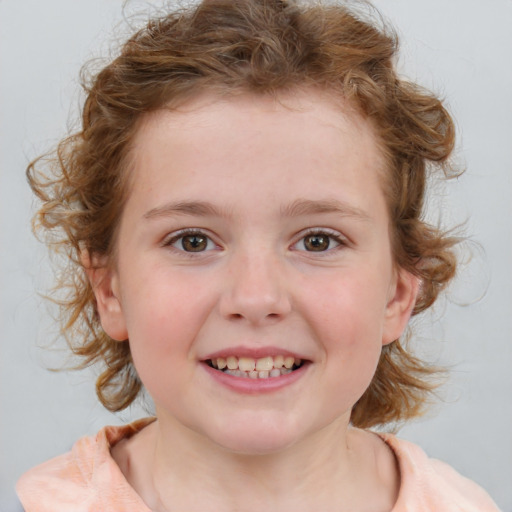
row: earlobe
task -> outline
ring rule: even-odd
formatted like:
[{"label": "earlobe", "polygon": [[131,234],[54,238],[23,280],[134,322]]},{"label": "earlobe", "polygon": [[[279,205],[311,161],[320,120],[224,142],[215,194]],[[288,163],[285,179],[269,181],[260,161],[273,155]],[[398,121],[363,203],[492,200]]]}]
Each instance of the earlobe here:
[{"label": "earlobe", "polygon": [[81,254],[81,260],[93,290],[96,300],[96,305],[102,326],[107,335],[113,339],[119,341],[124,341],[128,339],[128,335],[121,302],[119,296],[118,276],[116,272],[109,267],[104,258],[92,257],[87,254]]},{"label": "earlobe", "polygon": [[419,290],[420,282],[419,278],[404,269],[397,270],[396,283],[391,297],[386,307],[386,314],[383,332],[382,344],[385,345],[394,341],[402,335],[407,325],[414,307]]}]

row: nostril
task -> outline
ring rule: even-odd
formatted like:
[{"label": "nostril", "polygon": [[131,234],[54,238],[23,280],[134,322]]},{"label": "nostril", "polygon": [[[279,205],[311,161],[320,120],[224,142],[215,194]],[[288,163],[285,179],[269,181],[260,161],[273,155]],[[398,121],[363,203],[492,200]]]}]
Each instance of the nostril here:
[{"label": "nostril", "polygon": [[[234,320],[241,320],[246,318],[251,319],[250,315],[246,315],[239,313],[233,313],[229,315],[229,319],[230,318]],[[270,320],[276,320],[282,317],[282,315],[278,313],[269,313],[263,317],[265,318],[263,319]]]}]

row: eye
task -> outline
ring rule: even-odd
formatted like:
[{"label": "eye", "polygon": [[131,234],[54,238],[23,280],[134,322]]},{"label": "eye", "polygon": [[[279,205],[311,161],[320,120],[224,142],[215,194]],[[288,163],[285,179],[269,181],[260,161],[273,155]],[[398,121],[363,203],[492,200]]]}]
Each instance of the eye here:
[{"label": "eye", "polygon": [[344,243],[339,234],[323,231],[316,231],[308,233],[291,247],[295,250],[311,252],[325,252],[336,248]]},{"label": "eye", "polygon": [[212,250],[216,248],[216,244],[205,234],[200,231],[183,231],[173,235],[163,243],[164,246],[172,247],[175,249],[186,252],[191,253],[203,252]]}]

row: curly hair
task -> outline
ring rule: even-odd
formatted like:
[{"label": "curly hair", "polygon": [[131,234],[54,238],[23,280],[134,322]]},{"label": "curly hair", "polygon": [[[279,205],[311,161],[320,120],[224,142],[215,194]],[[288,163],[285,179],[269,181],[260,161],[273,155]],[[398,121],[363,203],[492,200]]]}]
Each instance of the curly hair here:
[{"label": "curly hair", "polygon": [[[30,185],[43,204],[35,216],[35,227],[45,229],[53,249],[64,252],[71,267],[61,274],[57,289],[66,292],[59,299],[62,330],[71,349],[80,359],[80,368],[96,362],[103,365],[96,386],[98,397],[107,409],[118,412],[132,403],[142,388],[131,358],[129,343],[114,341],[102,330],[93,291],[80,256],[85,253],[111,258],[115,255],[116,233],[129,191],[128,172],[130,144],[143,114],[178,104],[201,92],[271,94],[316,86],[348,101],[375,128],[387,165],[383,187],[389,209],[393,255],[396,265],[419,277],[421,285],[413,315],[426,310],[455,274],[456,264],[453,247],[458,241],[425,221],[423,204],[428,176],[436,170],[448,177],[456,174],[447,163],[454,144],[454,124],[439,98],[398,76],[394,62],[398,47],[397,35],[377,16],[338,5],[324,5],[281,0],[205,0],[199,4],[152,20],[125,43],[118,56],[96,75],[85,82],[86,100],[83,109],[81,130],[62,140],[55,152],[32,162],[26,170]],[[407,419],[419,414],[433,390],[437,369],[413,356],[398,340],[384,347],[377,370],[368,389],[353,408],[351,420],[355,426],[368,427]]]}]

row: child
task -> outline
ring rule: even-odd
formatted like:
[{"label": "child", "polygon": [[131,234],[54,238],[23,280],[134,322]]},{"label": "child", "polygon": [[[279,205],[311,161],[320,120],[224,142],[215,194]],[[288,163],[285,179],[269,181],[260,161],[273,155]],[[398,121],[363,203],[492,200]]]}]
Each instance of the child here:
[{"label": "child", "polygon": [[417,417],[433,387],[434,370],[408,352],[399,341],[410,317],[427,309],[455,274],[454,240],[421,220],[428,169],[450,170],[446,163],[454,144],[453,122],[438,99],[398,77],[392,64],[397,45],[395,37],[342,6],[303,5],[275,0],[206,0],[197,6],[153,21],[126,43],[120,56],[99,73],[88,91],[81,132],[61,142],[50,174],[32,163],[27,175],[42,204],[37,220],[54,235],[58,231],[74,270],[64,274],[62,285],[74,291],[62,308],[62,317],[72,350],[88,364],[97,360],[104,368],[97,382],[98,397],[109,410],[118,411],[130,405],[144,387],[154,400],[156,416],[124,427],[105,427],[96,437],[79,440],[70,452],[32,470],[19,480],[18,491],[26,511],[251,511],[266,508],[299,511],[497,511],[485,492],[441,462],[428,459],[421,449],[389,434],[376,434],[367,429]]}]

